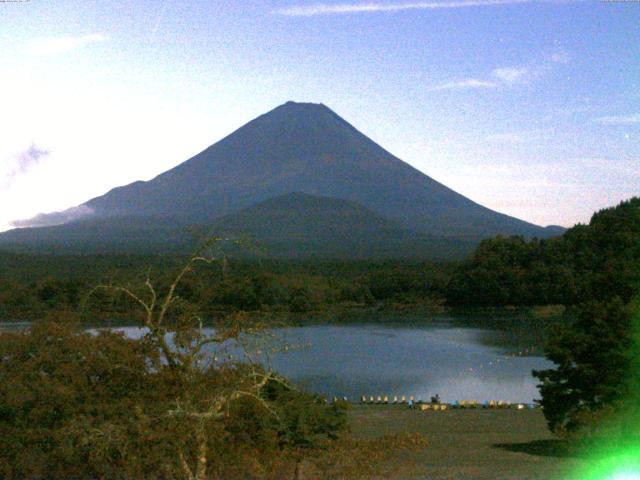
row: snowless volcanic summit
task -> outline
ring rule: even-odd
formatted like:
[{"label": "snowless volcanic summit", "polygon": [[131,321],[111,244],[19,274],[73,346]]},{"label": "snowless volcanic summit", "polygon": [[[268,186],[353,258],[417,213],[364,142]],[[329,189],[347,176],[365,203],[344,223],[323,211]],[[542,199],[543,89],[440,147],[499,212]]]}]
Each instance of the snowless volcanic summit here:
[{"label": "snowless volcanic summit", "polygon": [[[86,215],[66,224],[49,227],[16,229],[0,235],[0,247],[48,248],[84,245],[83,249],[100,250],[100,242],[114,246],[113,236],[117,234],[119,249],[127,250],[127,236],[134,242],[141,230],[159,232],[173,230],[163,240],[166,246],[179,237],[176,230],[191,225],[213,225],[224,230],[224,219],[245,209],[265,215],[265,208],[279,208],[283,202],[267,202],[263,207],[253,208],[271,199],[294,193],[306,195],[289,197],[288,212],[296,209],[295,198],[308,200],[299,203],[301,209],[308,208],[310,196],[318,197],[316,203],[326,201],[330,207],[323,208],[324,222],[328,211],[358,207],[360,222],[366,222],[362,216],[366,212],[376,222],[387,221],[386,238],[394,228],[401,237],[447,238],[474,242],[496,234],[546,237],[558,233],[488,209],[455,192],[395,157],[322,104],[287,102],[250,122],[190,159],[146,182],[140,181],[114,189],[73,209]],[[295,216],[296,223],[314,223],[313,212]],[[336,222],[345,222],[348,215],[336,215]],[[39,225],[47,222],[45,215],[37,217]],[[297,225],[302,236],[305,225]]]}]

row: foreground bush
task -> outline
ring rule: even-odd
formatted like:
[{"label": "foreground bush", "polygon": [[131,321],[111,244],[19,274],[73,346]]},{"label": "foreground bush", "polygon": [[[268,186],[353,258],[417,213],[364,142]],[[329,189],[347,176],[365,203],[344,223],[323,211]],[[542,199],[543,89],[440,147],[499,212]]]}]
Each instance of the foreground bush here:
[{"label": "foreground bush", "polygon": [[[177,407],[187,408],[186,402],[206,402],[212,395],[237,390],[246,380],[246,366],[236,365],[235,370],[206,369],[189,383],[172,367],[159,370],[150,367],[158,353],[144,340],[132,340],[111,331],[89,333],[71,324],[40,322],[27,331],[0,333],[0,479],[90,479],[197,478],[191,466],[198,464],[201,445],[197,425],[201,419],[180,417]],[[229,403],[224,416],[205,422],[204,434],[207,453],[207,470],[201,478],[236,479],[329,478],[369,478],[383,472],[392,476],[394,469],[385,464],[397,451],[425,448],[425,439],[418,436],[397,436],[371,440],[354,440],[346,432],[346,405],[339,402],[329,405],[316,396],[293,390],[280,380],[271,380],[263,386],[258,397],[242,396]]]},{"label": "foreground bush", "polygon": [[195,423],[204,422],[208,465],[206,478],[228,478],[267,477],[279,470],[292,470],[305,451],[323,448],[345,428],[344,409],[336,405],[328,406],[316,397],[293,390],[273,380],[258,397],[238,396],[220,418],[200,418],[180,415],[180,410],[203,405],[217,394],[242,389],[247,380],[243,365],[225,369],[207,368],[188,380],[176,367],[152,368],[156,351],[145,341],[135,341],[113,332],[88,333],[70,325],[55,323],[37,323],[29,331],[0,334],[0,478],[187,478],[195,476],[191,465],[198,465],[201,443]]},{"label": "foreground bush", "polygon": [[[321,478],[340,478],[334,469],[338,458],[345,471],[358,457],[355,451],[341,456],[341,449],[353,449],[340,438],[346,427],[345,404],[326,405],[319,397],[296,391],[258,359],[259,352],[274,348],[261,325],[251,324],[239,313],[206,330],[194,304],[177,295],[197,262],[209,263],[211,258],[201,253],[193,256],[165,288],[156,288],[148,277],[142,286],[102,285],[93,289],[93,296],[131,302],[141,313],[133,317],[141,328],[142,338],[133,340],[111,331],[86,332],[71,323],[41,322],[22,332],[0,334],[0,478],[56,478],[93,479],[182,478],[190,480],[250,478],[300,478],[304,462],[313,458]],[[362,462],[355,470],[369,477],[372,463]]]}]

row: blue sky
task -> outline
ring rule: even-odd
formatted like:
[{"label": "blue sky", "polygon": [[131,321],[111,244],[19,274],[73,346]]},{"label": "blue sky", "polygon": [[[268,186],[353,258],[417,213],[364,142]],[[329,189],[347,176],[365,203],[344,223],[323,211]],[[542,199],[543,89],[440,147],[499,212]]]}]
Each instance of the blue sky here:
[{"label": "blue sky", "polygon": [[10,228],[10,221],[77,205],[116,186],[157,175],[192,156],[256,116],[288,100],[324,103],[395,155],[453,189],[490,208],[540,224],[570,225],[588,221],[593,211],[640,193],[640,2],[491,0],[421,2],[396,0],[353,2],[254,1],[250,2],[192,1],[55,1],[0,2],[0,230]]}]

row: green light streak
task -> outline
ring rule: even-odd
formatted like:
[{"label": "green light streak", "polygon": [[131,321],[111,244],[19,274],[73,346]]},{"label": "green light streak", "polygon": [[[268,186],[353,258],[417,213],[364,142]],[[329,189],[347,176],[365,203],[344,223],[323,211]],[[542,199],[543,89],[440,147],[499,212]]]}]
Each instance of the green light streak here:
[{"label": "green light streak", "polygon": [[590,459],[586,470],[574,478],[581,478],[585,480],[640,480],[640,450],[632,447],[629,450],[618,454],[614,454],[600,458]]},{"label": "green light streak", "polygon": [[639,473],[629,472],[623,472],[625,471],[614,474],[611,478],[613,480],[640,480],[640,475]]},{"label": "green light streak", "polygon": [[640,298],[635,301],[635,312],[632,319],[632,329],[633,341],[631,351],[632,373],[628,379],[629,395],[622,403],[621,410],[602,426],[601,431],[596,438],[596,446],[589,447],[585,453],[586,459],[582,467],[568,478],[586,480],[640,480]]}]

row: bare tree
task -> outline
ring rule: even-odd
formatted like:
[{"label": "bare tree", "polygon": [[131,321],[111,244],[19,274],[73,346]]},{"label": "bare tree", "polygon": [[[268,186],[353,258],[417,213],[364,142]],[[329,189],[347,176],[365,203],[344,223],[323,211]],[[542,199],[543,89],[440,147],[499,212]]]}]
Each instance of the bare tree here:
[{"label": "bare tree", "polygon": [[[166,412],[166,417],[186,422],[192,426],[192,437],[195,451],[187,452],[179,447],[176,452],[180,475],[189,480],[203,480],[207,478],[207,468],[210,458],[207,434],[207,428],[213,423],[223,420],[228,415],[230,403],[242,397],[252,397],[264,408],[265,414],[276,415],[275,411],[260,395],[261,390],[269,381],[284,382],[268,366],[269,362],[259,361],[270,351],[268,346],[261,349],[250,348],[250,339],[260,335],[270,338],[260,325],[256,326],[250,325],[246,318],[238,315],[217,325],[215,329],[206,329],[200,314],[192,312],[182,312],[176,317],[172,317],[172,310],[179,302],[178,287],[187,275],[194,271],[196,264],[213,262],[217,259],[211,254],[211,246],[222,239],[212,237],[198,253],[190,257],[171,282],[165,293],[161,293],[147,275],[141,294],[131,287],[112,285],[98,285],[93,291],[104,290],[113,294],[125,295],[142,309],[143,314],[141,327],[146,329],[145,341],[149,342],[158,355],[153,356],[153,369],[158,372],[168,369],[183,387]],[[217,371],[237,364],[241,359],[243,368],[234,368],[235,376],[232,384],[203,391],[198,385],[206,372]]]}]

